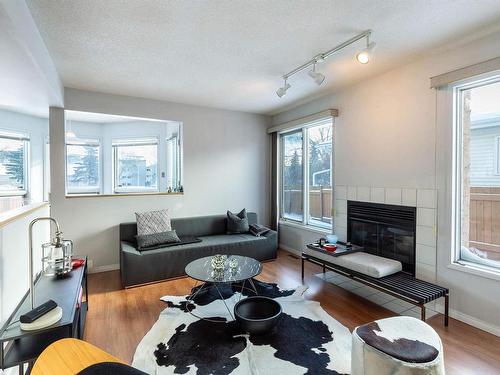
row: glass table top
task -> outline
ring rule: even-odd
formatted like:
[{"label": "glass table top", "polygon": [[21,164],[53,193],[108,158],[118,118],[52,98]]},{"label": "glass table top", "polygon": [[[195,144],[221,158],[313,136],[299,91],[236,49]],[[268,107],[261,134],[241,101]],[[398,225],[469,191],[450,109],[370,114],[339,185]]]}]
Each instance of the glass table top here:
[{"label": "glass table top", "polygon": [[[205,282],[223,283],[232,282],[238,282],[252,278],[260,274],[262,270],[262,266],[260,262],[252,258],[238,255],[228,255],[223,269],[217,270],[213,268],[212,263],[213,256],[210,256],[198,259],[188,264],[185,269],[187,275],[194,279]],[[236,261],[238,266],[232,267],[228,265]]]}]

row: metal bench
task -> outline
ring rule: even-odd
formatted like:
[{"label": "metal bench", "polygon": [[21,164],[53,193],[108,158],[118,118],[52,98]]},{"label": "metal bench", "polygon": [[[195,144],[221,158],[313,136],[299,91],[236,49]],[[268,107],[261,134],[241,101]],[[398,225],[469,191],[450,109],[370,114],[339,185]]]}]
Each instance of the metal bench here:
[{"label": "metal bench", "polygon": [[380,278],[374,278],[366,275],[328,262],[312,255],[302,252],[302,281],[304,281],[304,264],[305,260],[323,267],[323,273],[327,269],[335,272],[376,289],[421,308],[421,320],[426,321],[426,309],[425,304],[435,300],[444,296],[445,303],[444,325],[448,327],[449,317],[449,289],[418,279],[404,272],[400,272]]}]

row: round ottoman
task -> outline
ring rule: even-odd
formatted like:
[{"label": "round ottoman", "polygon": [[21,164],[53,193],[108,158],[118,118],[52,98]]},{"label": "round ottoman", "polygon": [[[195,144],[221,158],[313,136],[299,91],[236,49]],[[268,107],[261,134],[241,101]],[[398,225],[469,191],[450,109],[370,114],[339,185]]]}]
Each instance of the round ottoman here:
[{"label": "round ottoman", "polygon": [[426,323],[412,317],[400,316],[375,321],[355,328],[352,337],[352,355],[351,359],[352,369],[352,375],[376,375],[395,374],[402,375],[445,374],[442,343],[437,333]]}]

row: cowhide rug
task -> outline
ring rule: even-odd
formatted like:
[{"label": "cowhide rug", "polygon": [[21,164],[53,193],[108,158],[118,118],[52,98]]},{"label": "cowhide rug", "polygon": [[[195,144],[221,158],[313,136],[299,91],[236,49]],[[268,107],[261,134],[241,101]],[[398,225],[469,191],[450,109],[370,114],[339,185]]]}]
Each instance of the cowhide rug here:
[{"label": "cowhide rug", "polygon": [[[299,374],[350,374],[351,344],[351,335],[348,329],[325,312],[318,302],[305,300],[302,295],[307,288],[301,286],[295,290],[281,290],[274,284],[268,284],[254,281],[259,294],[276,299],[282,305],[283,313],[277,326],[271,333],[261,336],[248,335],[240,330],[237,322],[231,321],[227,309],[214,289],[203,290],[198,294],[193,312],[197,315],[223,321],[214,323],[196,318],[187,311],[185,296],[167,296],[160,298],[169,305],[160,315],[158,320],[140,342],[134,355],[133,366],[150,374],[252,374],[294,375]],[[240,297],[240,289],[236,285],[222,289],[222,295],[231,310]],[[250,293],[243,291],[243,298]]]}]

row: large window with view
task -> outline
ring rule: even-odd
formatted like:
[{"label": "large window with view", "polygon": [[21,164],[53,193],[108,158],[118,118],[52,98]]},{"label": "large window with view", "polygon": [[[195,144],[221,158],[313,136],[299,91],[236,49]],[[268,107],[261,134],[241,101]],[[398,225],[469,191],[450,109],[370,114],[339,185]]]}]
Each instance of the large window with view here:
[{"label": "large window with view", "polygon": [[28,159],[29,138],[25,134],[6,132],[0,132],[0,196],[24,195],[27,193]]},{"label": "large window with view", "polygon": [[473,82],[455,87],[455,98],[457,111],[455,131],[456,139],[455,147],[456,163],[455,183],[456,189],[456,208],[455,231],[456,235],[455,258],[457,262],[489,271],[500,272],[500,175],[499,171],[500,107],[500,76],[489,79]]},{"label": "large window with view", "polygon": [[67,194],[98,194],[101,192],[100,173],[100,145],[99,140],[85,140],[73,139],[66,142],[66,170]]},{"label": "large window with view", "polygon": [[327,119],[291,132],[280,134],[281,196],[281,219],[307,225],[326,228],[332,228],[332,165],[333,143],[333,126],[332,121]]},{"label": "large window with view", "polygon": [[114,174],[114,188],[115,192],[154,192],[158,191],[158,177],[157,173],[158,165],[158,139],[135,139],[131,140],[117,140],[113,142]]}]

